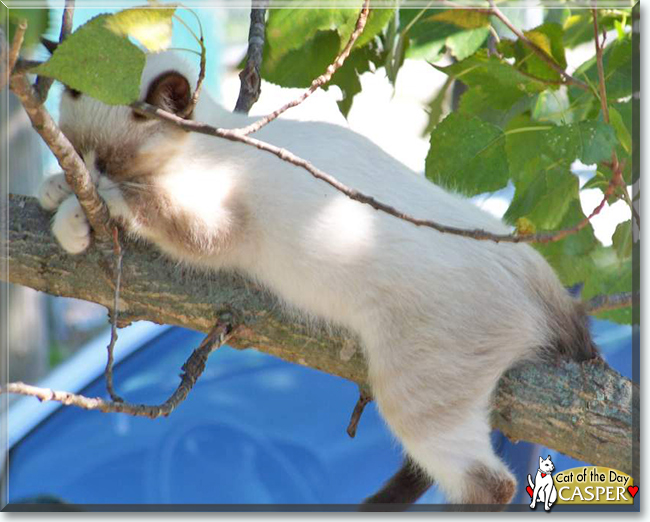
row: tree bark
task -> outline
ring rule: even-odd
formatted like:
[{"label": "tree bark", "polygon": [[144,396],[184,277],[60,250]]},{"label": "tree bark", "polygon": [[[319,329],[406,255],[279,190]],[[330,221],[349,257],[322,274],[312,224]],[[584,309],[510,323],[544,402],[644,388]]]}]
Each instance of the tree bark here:
[{"label": "tree bark", "polygon": [[[229,309],[241,327],[228,344],[238,349],[255,348],[288,361],[305,365],[363,384],[367,378],[365,362],[357,341],[346,332],[332,333],[306,326],[286,312],[270,294],[255,284],[236,275],[204,273],[181,267],[167,260],[151,245],[125,242],[120,307],[121,322],[144,320],[177,325],[205,332],[210,331],[219,315]],[[593,464],[614,468],[630,474],[638,481],[639,421],[639,387],[600,361],[581,363],[560,360],[554,364],[544,363],[530,364],[509,370],[501,380],[494,398],[493,425],[511,439],[536,442]],[[8,237],[1,246],[0,263],[6,263],[8,270],[2,272],[2,278],[55,295],[74,297],[98,303],[110,308],[113,300],[113,276],[109,257],[94,246],[83,256],[69,256],[59,247],[50,232],[50,217],[40,209],[33,198],[11,195],[2,216],[9,216]]]}]

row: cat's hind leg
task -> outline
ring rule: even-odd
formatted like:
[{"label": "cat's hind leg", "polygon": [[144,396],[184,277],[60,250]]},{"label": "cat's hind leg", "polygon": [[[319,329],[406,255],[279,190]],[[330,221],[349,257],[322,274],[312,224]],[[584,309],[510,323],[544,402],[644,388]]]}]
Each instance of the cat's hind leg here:
[{"label": "cat's hind leg", "polygon": [[489,398],[495,381],[478,377],[450,379],[423,364],[399,368],[398,364],[377,366],[370,363],[370,375],[375,399],[382,414],[392,429],[404,445],[407,452],[429,477],[439,485],[450,504],[457,504],[459,509],[476,509],[476,505],[483,505],[488,509],[503,509],[513,498],[516,488],[516,481],[507,467],[491,448],[489,416]]}]

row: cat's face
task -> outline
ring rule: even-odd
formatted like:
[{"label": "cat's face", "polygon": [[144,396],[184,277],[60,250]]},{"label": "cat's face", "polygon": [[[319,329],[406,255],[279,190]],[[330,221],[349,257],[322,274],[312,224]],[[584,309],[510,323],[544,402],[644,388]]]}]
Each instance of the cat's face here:
[{"label": "cat's face", "polygon": [[[59,123],[62,131],[85,161],[94,178],[101,173],[116,181],[124,181],[153,173],[178,151],[187,133],[167,123],[141,116],[129,107],[105,104],[85,94],[66,88],[61,98]],[[169,53],[149,56],[142,75],[140,100],[174,113],[181,113],[190,102],[191,88],[185,64]]]},{"label": "cat's face", "polygon": [[549,455],[547,459],[543,459],[539,456],[539,469],[543,472],[551,474],[550,473],[555,469],[554,465],[551,460],[551,456]]}]

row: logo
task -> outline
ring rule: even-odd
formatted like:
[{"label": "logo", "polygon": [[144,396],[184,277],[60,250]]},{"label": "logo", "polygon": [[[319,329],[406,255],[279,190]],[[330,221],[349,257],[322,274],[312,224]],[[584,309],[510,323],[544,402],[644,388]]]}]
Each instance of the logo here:
[{"label": "logo", "polygon": [[535,509],[537,502],[543,503],[545,511],[549,511],[557,499],[558,494],[551,474],[555,469],[550,454],[546,460],[539,457],[539,468],[536,474],[534,484],[529,473],[528,475],[528,485],[526,489],[532,499],[530,506],[531,509]]},{"label": "logo", "polygon": [[539,458],[539,468],[534,478],[529,474],[526,490],[531,497],[530,509],[535,509],[538,503],[543,504],[546,511],[550,510],[554,504],[575,504],[579,505],[594,504],[634,504],[634,500],[639,490],[638,486],[634,485],[632,477],[623,472],[610,468],[591,466],[570,469],[552,474],[556,469],[549,455],[547,459]]}]

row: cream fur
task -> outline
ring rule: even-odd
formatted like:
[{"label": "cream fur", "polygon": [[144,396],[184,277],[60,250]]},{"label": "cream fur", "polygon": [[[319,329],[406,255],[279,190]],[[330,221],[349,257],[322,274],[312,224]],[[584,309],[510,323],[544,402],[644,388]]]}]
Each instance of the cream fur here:
[{"label": "cream fur", "polygon": [[[135,147],[140,170],[152,172],[99,187],[112,212],[132,234],[152,241],[173,258],[212,269],[234,269],[263,284],[294,309],[353,331],[361,340],[367,356],[373,392],[383,416],[408,453],[441,485],[453,503],[485,498],[475,491],[482,485],[472,482],[472,469],[485,468],[511,482],[511,474],[490,447],[489,402],[497,380],[514,362],[530,357],[553,340],[552,310],[570,310],[573,304],[545,260],[530,246],[487,242],[461,238],[418,227],[351,200],[299,168],[252,147],[198,134],[185,134],[155,121],[136,122],[127,107],[108,107],[83,95],[78,100],[64,94],[61,109],[61,126],[67,134],[83,137],[92,150],[82,151],[88,161],[94,146]],[[348,185],[417,217],[428,218],[447,225],[508,233],[508,227],[464,199],[446,192],[408,169],[368,140],[343,127],[321,123],[278,120],[260,131],[256,137],[290,150]],[[77,222],[74,196],[60,205],[52,229],[63,247],[73,254],[81,251],[89,244],[88,229]],[[221,109],[203,92],[194,119],[233,129],[251,122],[250,118]],[[171,68],[195,77],[174,54],[150,55],[143,78],[143,98],[152,79]],[[44,208],[52,209],[65,198],[41,195]],[[161,203],[145,209],[140,194]],[[173,235],[176,227],[183,231],[183,237]]]}]

